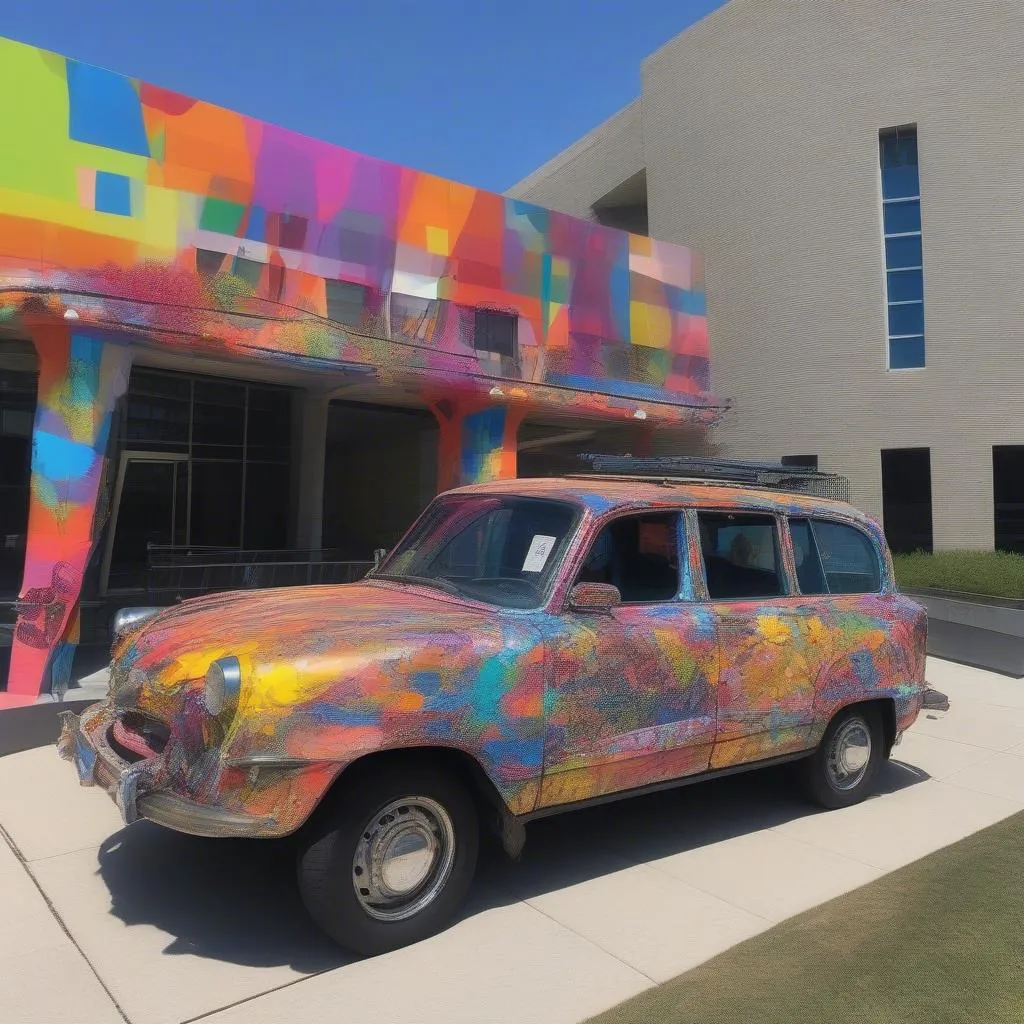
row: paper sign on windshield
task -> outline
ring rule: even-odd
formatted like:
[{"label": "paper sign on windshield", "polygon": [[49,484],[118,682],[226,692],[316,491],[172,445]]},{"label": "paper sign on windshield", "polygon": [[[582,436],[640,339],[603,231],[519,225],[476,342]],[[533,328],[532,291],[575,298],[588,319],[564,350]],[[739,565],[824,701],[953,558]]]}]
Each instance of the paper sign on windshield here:
[{"label": "paper sign on windshield", "polygon": [[534,535],[522,567],[522,572],[538,573],[542,571],[555,545],[556,537],[541,535]]}]

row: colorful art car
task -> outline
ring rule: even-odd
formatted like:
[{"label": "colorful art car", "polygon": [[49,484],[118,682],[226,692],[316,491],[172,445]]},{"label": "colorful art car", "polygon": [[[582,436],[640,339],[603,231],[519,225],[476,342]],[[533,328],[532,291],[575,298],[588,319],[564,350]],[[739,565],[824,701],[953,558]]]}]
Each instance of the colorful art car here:
[{"label": "colorful art car", "polygon": [[879,526],[845,503],[722,483],[587,478],[503,481],[449,491],[435,500],[396,547],[361,584],[222,594],[123,614],[115,640],[110,699],[64,721],[60,746],[86,784],[99,784],[115,798],[126,823],[142,818],[202,836],[297,837],[299,885],[311,916],[338,942],[361,953],[375,953],[413,942],[444,927],[454,917],[474,874],[481,820],[496,824],[508,852],[518,854],[529,820],[598,802],[786,761],[797,761],[809,795],[825,808],[845,807],[870,795],[882,765],[925,701],[926,613],[896,589],[890,557]]}]

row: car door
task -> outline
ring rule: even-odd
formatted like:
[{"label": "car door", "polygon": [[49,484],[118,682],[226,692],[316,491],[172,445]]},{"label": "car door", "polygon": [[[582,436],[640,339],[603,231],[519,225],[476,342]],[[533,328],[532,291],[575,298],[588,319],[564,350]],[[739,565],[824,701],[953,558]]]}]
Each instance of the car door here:
[{"label": "car door", "polygon": [[714,619],[704,609],[682,598],[691,573],[681,570],[679,553],[686,557],[682,515],[677,512],[651,512],[621,516],[599,525],[574,580],[617,585],[623,602],[607,613],[565,611],[554,620],[549,646],[551,668],[546,707],[547,727],[540,807],[579,801],[707,770],[718,721],[714,689],[718,669]]},{"label": "car door", "polygon": [[775,757],[807,748],[813,722],[817,663],[799,596],[795,594],[786,567],[785,550],[777,516],[770,513],[718,510],[697,512],[704,586],[717,625],[721,662],[717,691],[717,731],[710,767],[719,768]]},{"label": "car door", "polygon": [[895,595],[882,593],[884,575],[881,556],[869,534],[857,526],[821,516],[793,516],[788,520],[804,624],[819,659],[815,707],[815,734],[820,735],[835,712],[846,703],[890,693],[899,701],[899,683],[916,675],[904,655],[913,647],[896,637],[907,637]]}]

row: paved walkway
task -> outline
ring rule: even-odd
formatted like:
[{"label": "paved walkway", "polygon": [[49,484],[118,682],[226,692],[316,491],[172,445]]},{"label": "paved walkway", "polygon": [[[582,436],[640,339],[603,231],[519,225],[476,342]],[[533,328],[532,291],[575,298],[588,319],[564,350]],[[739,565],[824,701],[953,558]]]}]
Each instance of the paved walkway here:
[{"label": "paved walkway", "polygon": [[535,824],[519,865],[492,853],[485,858],[472,904],[463,920],[443,935],[391,955],[350,963],[308,923],[297,898],[288,843],[196,840],[142,823],[125,830],[106,795],[77,787],[72,771],[49,747],[0,759],[0,907],[0,1020],[7,1024],[172,1024],[200,1019],[211,1024],[273,1024],[324,1020],[337,1024],[577,1022],[796,914],[1024,809],[1024,682],[931,660],[928,679],[954,701],[948,716],[920,719],[887,768],[883,794],[847,811],[815,814],[791,795],[785,770],[728,779]]}]

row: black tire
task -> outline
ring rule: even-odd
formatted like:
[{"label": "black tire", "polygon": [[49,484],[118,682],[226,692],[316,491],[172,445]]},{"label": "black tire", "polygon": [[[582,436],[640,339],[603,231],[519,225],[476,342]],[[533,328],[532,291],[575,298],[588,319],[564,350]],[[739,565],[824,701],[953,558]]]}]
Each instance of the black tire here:
[{"label": "black tire", "polygon": [[[869,704],[842,709],[831,721],[818,748],[812,756],[800,762],[803,786],[808,797],[815,803],[827,809],[837,809],[854,805],[866,799],[873,792],[880,766],[887,756],[884,746],[885,740],[881,716],[877,708]],[[845,736],[850,736],[851,730],[856,737],[868,736],[870,740],[869,756],[862,773],[852,772],[843,786],[836,777],[843,771],[842,766],[829,766]]]},{"label": "black tire", "polygon": [[[334,791],[299,837],[298,882],[303,902],[314,920],[336,943],[360,955],[377,955],[424,939],[450,926],[460,908],[474,876],[479,846],[479,824],[475,802],[465,786],[444,767],[420,759],[385,762],[342,775]],[[429,904],[403,920],[381,920],[371,915],[356,891],[354,859],[369,826],[399,819],[402,812],[378,820],[376,816],[395,801],[431,800],[445,811],[454,834],[453,857],[447,879]],[[430,889],[432,875],[428,875],[421,889]]]}]

